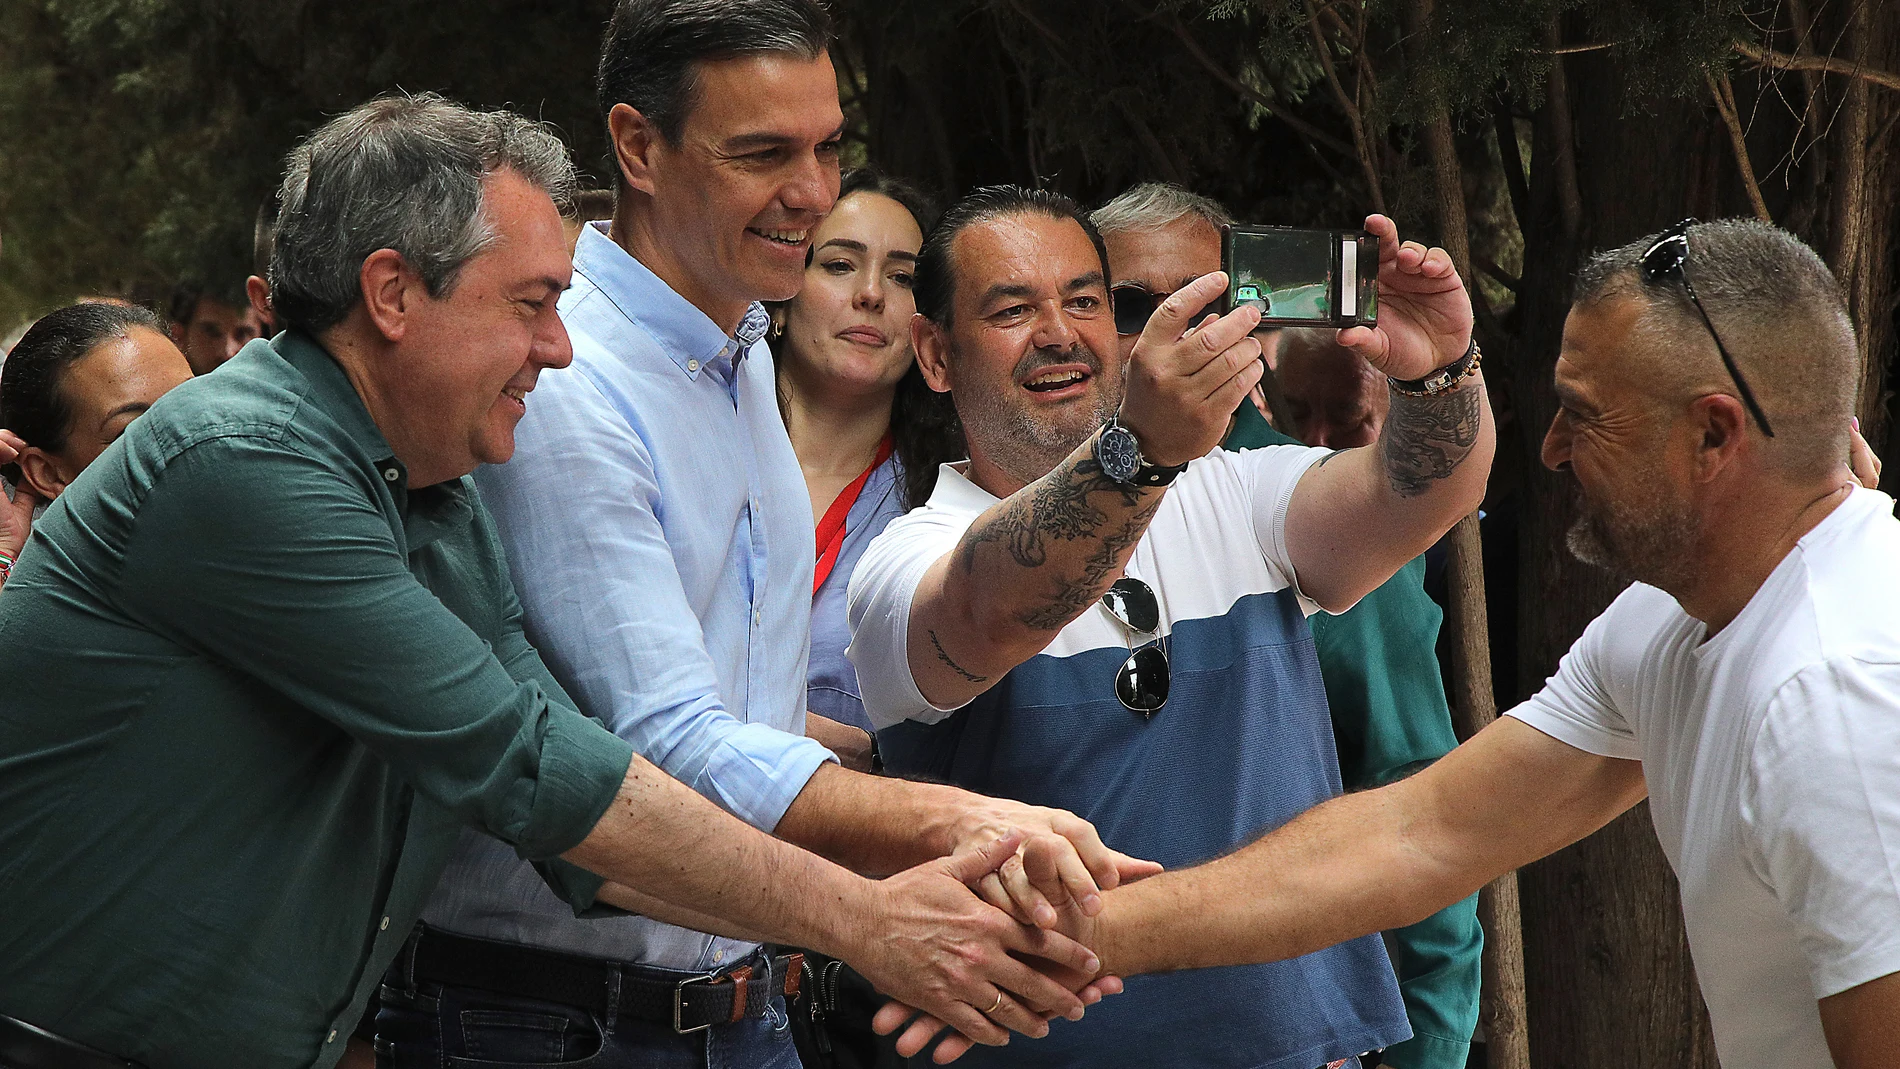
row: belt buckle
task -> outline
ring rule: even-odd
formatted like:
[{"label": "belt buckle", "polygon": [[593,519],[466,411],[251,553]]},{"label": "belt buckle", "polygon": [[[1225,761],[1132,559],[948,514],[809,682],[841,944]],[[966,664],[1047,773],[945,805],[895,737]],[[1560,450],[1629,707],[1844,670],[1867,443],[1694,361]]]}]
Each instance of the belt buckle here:
[{"label": "belt buckle", "polygon": [[679,982],[676,987],[673,1011],[673,1028],[676,1034],[684,1035],[712,1028],[713,1021],[689,1028],[683,1026],[683,1002],[686,987],[697,984],[711,984],[717,978],[712,975],[703,975],[688,978]]}]

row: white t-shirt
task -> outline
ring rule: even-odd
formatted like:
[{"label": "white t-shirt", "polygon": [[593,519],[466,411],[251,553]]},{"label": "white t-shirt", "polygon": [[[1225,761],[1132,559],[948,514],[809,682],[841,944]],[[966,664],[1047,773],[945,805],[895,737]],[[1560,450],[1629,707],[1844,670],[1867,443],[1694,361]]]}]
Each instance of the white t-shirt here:
[{"label": "white t-shirt", "polygon": [[1858,488],[1794,547],[1728,627],[1705,642],[1706,627],[1656,587],[1634,584],[1588,627],[1542,692],[1509,714],[1568,744],[1599,755],[1642,761],[1656,831],[1679,880],[1688,936],[1723,1069],[1824,1069],[1831,1066],[1816,1001],[1900,970],[1900,531],[1892,498]]}]

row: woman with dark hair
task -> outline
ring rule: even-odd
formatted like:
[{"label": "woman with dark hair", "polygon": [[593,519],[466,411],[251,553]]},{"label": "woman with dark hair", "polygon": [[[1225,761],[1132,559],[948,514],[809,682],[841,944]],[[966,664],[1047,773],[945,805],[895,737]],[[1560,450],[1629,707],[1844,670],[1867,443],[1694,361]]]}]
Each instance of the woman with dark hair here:
[{"label": "woman with dark hair", "polygon": [[[863,772],[877,770],[869,720],[863,712],[855,671],[844,655],[849,638],[845,598],[851,572],[864,549],[892,518],[925,501],[934,487],[939,464],[965,456],[961,427],[947,396],[930,391],[916,366],[910,340],[915,261],[937,212],[921,194],[902,183],[862,168],[846,176],[831,214],[813,230],[803,286],[796,297],[773,308],[772,338],[780,408],[809,490],[818,540],[807,695],[808,733]],[[874,1034],[869,1021],[883,1001],[868,983],[838,961],[807,952],[808,996],[793,1029],[803,1063],[815,1069],[862,1069],[902,1065],[889,1040]]]},{"label": "woman with dark hair", "polygon": [[5,580],[27,538],[34,508],[55,498],[163,394],[193,376],[190,367],[151,312],[133,306],[83,302],[51,313],[36,322],[7,356],[0,377],[0,459],[11,461],[0,471],[13,486],[14,496],[0,511],[0,585]]},{"label": "woman with dark hair", "polygon": [[818,538],[808,682],[809,733],[861,768],[870,766],[870,722],[863,712],[854,671],[846,658],[845,594],[851,572],[864,548],[894,516],[928,499],[940,463],[964,457],[961,429],[947,397],[930,390],[916,366],[909,336],[915,305],[911,290],[917,255],[936,213],[926,198],[905,184],[863,168],[846,175],[832,213],[813,231],[803,287],[797,296],[774,309],[772,334],[780,408],[807,482]]}]

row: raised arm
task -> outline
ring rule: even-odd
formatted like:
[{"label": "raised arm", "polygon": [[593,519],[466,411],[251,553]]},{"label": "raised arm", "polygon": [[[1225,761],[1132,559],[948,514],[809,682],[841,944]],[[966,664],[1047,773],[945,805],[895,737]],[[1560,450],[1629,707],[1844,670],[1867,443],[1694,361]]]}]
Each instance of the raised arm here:
[{"label": "raised arm", "polygon": [[[1007,671],[1043,650],[1059,631],[1093,604],[1120,574],[1158,506],[1166,489],[1126,487],[1105,475],[1094,457],[1094,435],[1053,470],[987,510],[973,522],[957,546],[927,570],[911,602],[907,654],[913,678],[924,697],[939,708],[959,705],[982,693]],[[1231,414],[1260,375],[1258,343],[1249,336],[1260,316],[1247,306],[1189,332],[1192,316],[1225,291],[1226,275],[1215,272],[1175,291],[1152,317],[1130,359],[1120,421],[1136,434],[1145,460],[1160,465],[1183,464],[1212,450],[1224,435]]]},{"label": "raised arm", "polygon": [[[1308,470],[1288,504],[1285,541],[1303,591],[1326,609],[1344,609],[1388,579],[1402,565],[1426,549],[1481,502],[1495,444],[1495,432],[1481,374],[1472,374],[1434,396],[1416,397],[1394,391],[1380,439],[1372,445],[1341,452]],[[1400,241],[1393,221],[1376,215],[1367,219],[1367,229],[1381,237],[1378,326],[1343,329],[1337,339],[1392,379],[1418,380],[1461,359],[1470,343],[1473,318],[1468,293],[1444,250]]]}]

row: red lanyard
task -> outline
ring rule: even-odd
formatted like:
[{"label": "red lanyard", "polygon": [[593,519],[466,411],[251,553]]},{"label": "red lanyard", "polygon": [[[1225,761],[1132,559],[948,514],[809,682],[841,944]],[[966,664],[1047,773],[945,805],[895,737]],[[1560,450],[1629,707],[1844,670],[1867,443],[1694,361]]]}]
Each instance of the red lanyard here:
[{"label": "red lanyard", "polygon": [[846,533],[845,526],[846,518],[860,496],[871,474],[891,456],[894,446],[892,437],[887,433],[880,443],[876,457],[869,467],[841,491],[817,525],[816,532],[817,555],[813,591],[814,597],[831,573],[840,554]]}]

